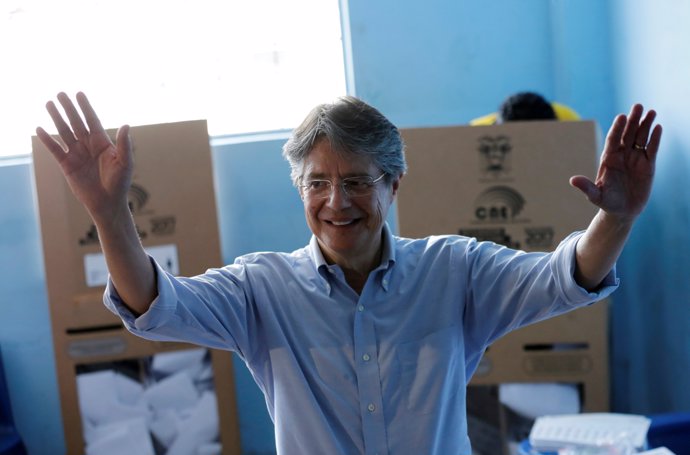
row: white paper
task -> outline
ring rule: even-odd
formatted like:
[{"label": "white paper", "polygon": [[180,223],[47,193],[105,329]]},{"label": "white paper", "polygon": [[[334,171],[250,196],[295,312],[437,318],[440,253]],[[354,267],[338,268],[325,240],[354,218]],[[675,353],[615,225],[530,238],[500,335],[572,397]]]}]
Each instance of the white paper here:
[{"label": "white paper", "polygon": [[119,455],[123,454],[132,455],[155,455],[154,449],[149,434],[146,420],[142,418],[134,419],[113,423],[99,427],[94,435],[94,440],[88,443],[86,447],[86,455]]},{"label": "white paper", "polygon": [[546,415],[563,414],[580,414],[580,398],[577,386],[570,384],[546,383],[504,383],[499,385],[499,398],[500,402],[519,414],[531,419]]},{"label": "white paper", "polygon": [[215,393],[211,392],[205,392],[186,421],[181,422],[181,427],[185,429],[178,436],[170,447],[166,455],[187,455],[196,453],[196,449],[201,447],[208,443],[216,441],[219,436],[219,419],[217,411],[216,398]]},{"label": "white paper", "polygon": [[654,449],[638,453],[638,455],[676,455],[666,447],[661,447]]},{"label": "white paper", "polygon": [[77,375],[77,387],[80,411],[84,420],[94,427],[108,423],[116,422],[138,417],[148,418],[149,411],[145,403],[141,401],[141,389],[130,379],[118,374],[111,370],[105,370],[97,372],[87,373]]},{"label": "white paper", "polygon": [[167,448],[172,444],[181,428],[180,421],[176,411],[172,409],[165,410],[153,416],[149,425],[150,430],[160,444]]},{"label": "white paper", "polygon": [[201,348],[199,349],[191,349],[176,351],[162,353],[158,353],[153,356],[152,368],[157,373],[168,375],[179,372],[183,370],[189,370],[194,379],[203,367],[203,360],[206,354],[206,349]]},{"label": "white paper", "polygon": [[144,391],[144,398],[148,404],[156,413],[173,408],[177,410],[183,410],[195,406],[198,400],[198,393],[188,373],[185,371],[167,377],[161,381],[152,385]]},{"label": "white paper", "polygon": [[[107,282],[109,274],[103,253],[89,253],[84,256],[84,261],[85,277],[87,286],[92,287],[105,286]],[[166,271],[174,275],[179,275],[179,262],[177,248],[175,244],[168,244],[164,245],[150,246],[145,248],[146,252]]]}]

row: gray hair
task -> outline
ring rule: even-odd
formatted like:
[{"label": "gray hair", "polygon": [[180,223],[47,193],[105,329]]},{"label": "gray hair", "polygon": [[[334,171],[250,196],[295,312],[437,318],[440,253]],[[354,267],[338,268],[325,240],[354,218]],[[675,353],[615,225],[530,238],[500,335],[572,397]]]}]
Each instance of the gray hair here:
[{"label": "gray hair", "polygon": [[316,143],[322,139],[328,140],[333,150],[337,153],[369,157],[386,175],[387,181],[406,172],[407,167],[404,156],[404,145],[398,129],[382,114],[375,108],[352,96],[342,96],[332,103],[318,105],[310,112],[301,124],[297,127],[283,147],[283,155],[290,165],[293,184],[297,186],[302,175],[304,161]]}]

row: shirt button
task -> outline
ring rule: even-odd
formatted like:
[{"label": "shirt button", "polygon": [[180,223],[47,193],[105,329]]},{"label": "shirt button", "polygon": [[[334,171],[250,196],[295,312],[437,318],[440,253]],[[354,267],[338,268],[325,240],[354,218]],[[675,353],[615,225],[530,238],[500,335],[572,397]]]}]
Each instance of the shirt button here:
[{"label": "shirt button", "polygon": [[364,306],[362,305],[358,305],[358,308],[357,308],[359,312],[363,312],[364,310]]},{"label": "shirt button", "polygon": [[367,407],[368,411],[370,412],[374,412],[375,410],[375,405],[372,403],[370,403]]},{"label": "shirt button", "polygon": [[362,357],[362,359],[366,362],[368,362],[370,360],[370,356],[368,354],[364,354]]}]

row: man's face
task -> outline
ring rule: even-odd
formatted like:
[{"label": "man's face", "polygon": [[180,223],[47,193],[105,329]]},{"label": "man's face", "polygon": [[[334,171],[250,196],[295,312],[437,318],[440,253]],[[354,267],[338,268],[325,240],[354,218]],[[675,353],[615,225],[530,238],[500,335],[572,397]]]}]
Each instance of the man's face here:
[{"label": "man's face", "polygon": [[368,158],[351,155],[344,155],[334,152],[326,139],[316,143],[305,160],[302,179],[302,183],[314,179],[330,180],[333,184],[331,193],[325,198],[311,197],[308,191],[300,190],[304,204],[307,223],[315,236],[327,261],[345,265],[360,264],[364,261],[372,261],[377,258],[381,244],[381,232],[389,209],[397,192],[399,178],[390,184],[384,178],[373,186],[371,193],[363,196],[350,196],[344,192],[341,183],[344,178],[368,176],[375,179],[383,173]]}]

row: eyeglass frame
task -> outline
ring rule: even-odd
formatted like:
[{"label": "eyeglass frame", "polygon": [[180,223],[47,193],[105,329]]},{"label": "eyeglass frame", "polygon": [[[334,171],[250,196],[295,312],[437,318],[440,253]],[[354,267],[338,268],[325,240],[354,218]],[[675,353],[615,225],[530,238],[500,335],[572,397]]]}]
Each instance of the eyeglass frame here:
[{"label": "eyeglass frame", "polygon": [[[367,196],[371,194],[368,190],[373,190],[377,183],[381,181],[388,173],[384,172],[379,177],[375,178],[368,175],[364,176],[348,177],[341,179],[338,185],[339,185],[343,192],[345,194],[350,198],[354,198]],[[301,184],[297,186],[302,189],[302,190],[306,196],[313,197],[319,199],[326,199],[330,197],[333,192],[335,187],[332,181],[328,179],[309,179],[307,184]],[[369,178],[372,181],[366,182],[367,187],[367,192],[360,194],[351,194],[346,187],[347,182],[357,179]],[[327,182],[329,190],[322,195],[318,196],[309,193],[309,184],[314,183],[315,182]],[[304,181],[300,177],[300,182]]]}]

